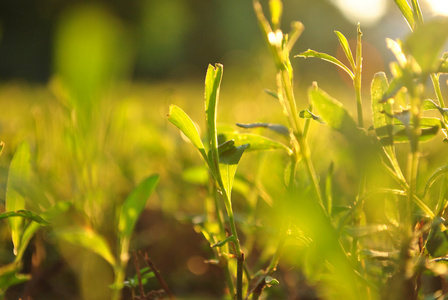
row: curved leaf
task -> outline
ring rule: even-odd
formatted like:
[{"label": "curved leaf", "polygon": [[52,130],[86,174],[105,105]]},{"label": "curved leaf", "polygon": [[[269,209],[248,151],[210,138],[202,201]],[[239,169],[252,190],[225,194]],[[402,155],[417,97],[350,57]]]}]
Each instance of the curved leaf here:
[{"label": "curved leaf", "polygon": [[376,134],[380,140],[381,143],[389,155],[393,155],[393,150],[391,147],[393,144],[393,140],[392,119],[386,115],[392,115],[392,104],[388,102],[383,103],[382,100],[384,95],[387,91],[389,86],[387,78],[384,72],[376,73],[374,77],[371,84],[371,99],[372,105],[373,125],[375,129]]},{"label": "curved leaf", "polygon": [[[25,209],[25,198],[20,192],[22,183],[28,181],[31,175],[30,152],[29,146],[26,142],[22,142],[16,151],[11,161],[8,177],[6,191],[5,205],[6,211],[19,211]],[[11,229],[11,233],[14,246],[14,253],[17,254],[17,250],[20,245],[20,241],[23,230],[22,226],[23,220],[22,218],[9,218],[9,222]]]},{"label": "curved leaf", "polygon": [[236,123],[237,126],[243,128],[248,129],[252,128],[256,128],[260,127],[269,129],[277,133],[281,134],[285,136],[289,136],[289,129],[285,126],[280,124],[264,123],[252,123],[250,124]]},{"label": "curved leaf", "polygon": [[217,107],[219,99],[220,86],[222,78],[223,68],[222,64],[216,64],[215,66],[209,65],[206,75],[205,84],[205,102],[206,118],[209,140],[210,138],[210,147],[211,155],[209,158],[211,164],[212,172],[215,172],[218,166],[219,162],[218,146],[217,135],[216,120],[217,116]]},{"label": "curved leaf", "polygon": [[349,74],[349,75],[353,80],[354,76],[354,75],[352,71],[345,65],[337,59],[334,57],[325,53],[318,52],[310,49],[308,49],[308,50],[299,54],[294,56],[295,57],[301,57],[306,58],[310,57],[319,58],[323,60],[327,61],[336,65],[342,69]]},{"label": "curved leaf", "polygon": [[130,238],[133,231],[136,223],[140,215],[144,208],[149,197],[153,192],[159,180],[159,175],[152,175],[144,180],[135,188],[132,191],[126,199],[123,206],[119,219],[118,228],[119,234],[121,239],[126,238]]},{"label": "curved leaf", "polygon": [[427,191],[430,189],[432,185],[439,177],[448,173],[448,166],[444,166],[439,168],[430,176],[430,177],[427,182],[424,189],[423,195],[426,195]]},{"label": "curved leaf", "polygon": [[335,33],[337,36],[339,40],[339,42],[353,70],[356,68],[355,62],[350,48],[348,42],[346,38],[341,32],[337,31],[335,31]]},{"label": "curved leaf", "polygon": [[292,154],[292,150],[285,145],[279,142],[275,141],[263,136],[255,134],[245,133],[228,132],[226,133],[220,134],[220,138],[228,140],[234,140],[235,146],[241,146],[245,144],[249,144],[250,146],[246,151],[280,150],[284,150],[290,155]]},{"label": "curved leaf", "polygon": [[406,0],[394,0],[411,29],[413,29],[415,21],[414,20],[414,16],[413,12],[411,8]]},{"label": "curved leaf", "polygon": [[219,170],[221,175],[223,186],[229,198],[230,198],[231,192],[236,171],[239,161],[244,152],[249,146],[249,143],[241,146],[233,148],[229,150],[222,153],[219,159]]},{"label": "curved leaf", "polygon": [[193,122],[187,114],[179,107],[175,105],[171,105],[169,109],[168,120],[172,123],[184,133],[198,150],[207,162],[207,158],[203,143],[200,138],[199,133],[196,127]]},{"label": "curved leaf", "polygon": [[324,123],[320,117],[312,113],[309,109],[306,109],[299,112],[299,117],[305,119],[312,119],[317,122],[320,123]]},{"label": "curved leaf", "polygon": [[78,228],[60,229],[55,231],[55,235],[59,238],[64,240],[74,245],[80,246],[84,248],[97,254],[107,261],[111,266],[115,265],[116,260],[107,242],[104,237],[95,232],[91,229],[86,227],[76,227]]},{"label": "curved leaf", "polygon": [[16,210],[18,211],[13,211],[2,213],[0,215],[0,219],[8,218],[17,217],[25,218],[35,222],[43,226],[48,226],[50,223],[37,214],[31,211],[25,210]]},{"label": "curved leaf", "polygon": [[335,99],[331,97],[322,90],[312,86],[309,90],[309,96],[311,100],[314,104],[321,118],[332,128],[345,134],[354,136],[359,134],[359,132],[356,124],[348,112],[343,106],[342,104]]}]

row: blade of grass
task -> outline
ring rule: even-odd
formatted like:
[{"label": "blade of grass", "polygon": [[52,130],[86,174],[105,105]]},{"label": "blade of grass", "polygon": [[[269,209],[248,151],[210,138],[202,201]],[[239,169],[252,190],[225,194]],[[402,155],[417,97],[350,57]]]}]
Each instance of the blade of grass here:
[{"label": "blade of grass", "polygon": [[335,31],[335,33],[337,36],[339,40],[339,42],[352,68],[352,70],[355,70],[356,66],[351,49],[350,48],[348,42],[346,38],[341,32],[337,31]]},{"label": "blade of grass", "polygon": [[172,104],[169,109],[168,120],[172,123],[184,133],[198,150],[204,159],[208,161],[204,146],[200,138],[199,133],[196,127],[193,122],[187,114],[180,108]]},{"label": "blade of grass", "polygon": [[[25,209],[25,198],[20,192],[20,188],[23,182],[28,181],[31,175],[30,155],[30,150],[28,144],[25,142],[20,144],[13,157],[10,165],[6,190],[5,207],[7,211],[19,211]],[[8,219],[11,229],[11,233],[14,246],[14,253],[16,256],[20,245],[21,236],[23,232],[23,218],[10,218]]]},{"label": "blade of grass", "polygon": [[407,22],[411,30],[413,29],[415,25],[415,21],[414,14],[411,8],[406,0],[394,0],[394,1],[400,10],[402,14]]}]

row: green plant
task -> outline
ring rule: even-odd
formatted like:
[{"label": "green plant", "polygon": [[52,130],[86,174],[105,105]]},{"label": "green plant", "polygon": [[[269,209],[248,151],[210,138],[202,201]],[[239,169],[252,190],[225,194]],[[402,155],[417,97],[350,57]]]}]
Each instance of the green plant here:
[{"label": "green plant", "polygon": [[[26,209],[29,204],[28,194],[31,183],[32,170],[31,167],[31,154],[28,144],[24,142],[17,149],[10,164],[7,185],[5,201],[5,206],[6,212],[0,213],[0,219],[7,219],[10,225],[11,237],[13,245],[14,261],[11,263],[0,268],[0,298],[3,298],[6,291],[10,287],[30,280],[30,275],[21,273],[23,266],[22,260],[26,249],[34,235],[41,227],[49,226],[51,221],[56,215],[65,211],[68,209],[68,203],[62,202],[55,206],[50,208],[44,212],[38,213]],[[0,142],[0,155],[5,143]]]},{"label": "green plant", "polygon": [[[314,84],[308,91],[308,109],[299,110],[294,94],[294,74],[289,54],[304,28],[300,22],[292,22],[290,34],[283,34],[280,24],[283,7],[281,0],[269,0],[270,21],[266,18],[260,3],[254,0],[253,5],[264,38],[276,67],[277,90],[267,92],[276,98],[283,109],[289,126],[267,123],[236,124],[245,129],[266,128],[289,138],[289,146],[255,134],[239,133],[225,128],[217,134],[216,117],[217,102],[222,73],[222,65],[208,66],[205,93],[208,142],[205,147],[192,120],[178,106],[171,106],[168,119],[182,131],[199,151],[211,175],[206,215],[195,223],[212,247],[215,256],[214,261],[223,267],[230,293],[238,299],[243,297],[243,287],[247,289],[246,297],[258,298],[265,287],[278,281],[272,277],[285,247],[293,245],[293,239],[304,241],[298,245],[300,255],[297,259],[307,277],[322,282],[319,288],[326,299],[415,299],[440,295],[440,291],[431,289],[427,284],[447,275],[445,263],[448,242],[444,216],[447,203],[447,166],[440,167],[423,182],[425,175],[420,170],[423,143],[434,139],[441,130],[446,135],[447,114],[439,83],[440,74],[447,72],[446,54],[439,56],[448,37],[446,19],[424,22],[418,1],[395,1],[413,32],[403,41],[386,40],[397,61],[391,65],[392,80],[388,80],[384,72],[376,74],[371,83],[372,126],[367,128],[364,118],[361,91],[362,59],[362,33],[358,24],[356,51],[354,56],[344,35],[336,30],[337,37],[350,66],[346,65],[329,54],[308,50],[295,57],[316,57],[331,62],[347,72],[353,81],[357,110],[357,123],[343,105]],[[242,244],[238,235],[231,198],[231,192],[236,167],[244,151],[284,149],[290,160],[285,170],[285,191],[272,196],[280,201],[282,222],[278,229],[279,241],[267,267],[252,275],[245,264]],[[346,202],[334,203],[335,171],[344,172],[344,165],[338,168],[339,161],[331,163],[323,181],[319,179],[321,172],[315,170],[312,151],[308,142],[312,124],[330,128],[330,136],[342,135],[352,159],[357,179],[355,195]],[[426,83],[431,78],[437,99],[427,99]],[[232,277],[231,252],[237,258],[236,281]],[[381,212],[371,206],[376,201],[385,209]],[[438,192],[433,190],[433,184],[442,177]],[[429,110],[439,112],[438,116],[423,116]],[[222,199],[227,217],[223,217],[222,207],[217,199]],[[225,226],[227,220],[230,227],[230,236],[226,235]],[[251,231],[245,231],[246,240],[250,240]],[[404,152],[408,161],[400,159]],[[229,251],[228,244],[233,245],[233,252]],[[408,144],[407,150],[400,144]]]}]

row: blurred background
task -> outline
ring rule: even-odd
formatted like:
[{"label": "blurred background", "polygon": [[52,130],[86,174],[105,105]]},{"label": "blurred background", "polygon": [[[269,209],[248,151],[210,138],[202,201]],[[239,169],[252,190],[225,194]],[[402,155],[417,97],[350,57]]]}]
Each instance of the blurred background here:
[{"label": "blurred background", "polygon": [[[261,35],[249,0],[140,0],[118,1],[0,0],[0,140],[6,143],[0,161],[0,212],[4,211],[5,189],[10,161],[15,150],[22,141],[27,141],[32,149],[34,177],[26,207],[40,213],[58,201],[72,201],[76,209],[66,218],[66,223],[88,226],[105,236],[112,246],[115,241],[115,216],[117,207],[135,185],[148,175],[157,173],[162,176],[156,194],[152,196],[138,226],[132,247],[146,251],[160,270],[176,296],[194,299],[223,296],[224,282],[220,269],[202,262],[210,256],[209,246],[191,224],[192,218],[203,213],[206,187],[194,171],[202,163],[194,148],[184,141],[176,128],[166,121],[169,104],[179,105],[203,128],[203,84],[207,64],[222,63],[225,67],[218,118],[220,122],[232,125],[237,122],[284,122],[281,107],[262,91],[275,88],[274,67]],[[285,0],[282,28],[287,33],[290,21],[299,20],[306,26],[292,54],[297,54],[310,48],[333,55],[344,61],[334,29],[342,32],[352,44],[356,36],[356,24],[360,21],[363,34],[363,81],[366,115],[370,105],[368,91],[372,77],[378,71],[389,73],[388,64],[393,58],[385,43],[385,38],[404,38],[410,30],[392,0]],[[107,299],[112,270],[104,263],[79,249],[73,248],[41,232],[33,241],[24,271],[34,274],[32,280],[9,291],[9,299],[32,297],[36,299]],[[354,92],[348,77],[331,64],[313,59],[292,59],[296,78],[297,98],[301,110],[307,107],[306,90],[313,81],[349,107],[355,108]],[[344,145],[343,139],[326,140],[327,132],[321,130],[319,138],[311,140],[317,171],[323,179],[332,159],[343,160],[336,168],[335,201],[345,201],[356,194],[357,174],[348,154],[335,145]],[[236,188],[236,212],[243,221],[246,208],[244,183],[251,187],[255,181],[253,171],[264,161],[277,161],[283,167],[285,158],[278,152],[264,156],[247,155],[239,170],[243,189]],[[272,298],[318,299],[313,289],[304,279],[301,272],[295,272],[286,263],[281,279],[282,287],[272,294]],[[14,260],[7,222],[0,225],[0,266]],[[421,0],[425,19],[448,14],[447,0]],[[284,171],[265,168],[266,192],[275,194],[276,184],[283,185],[282,177],[269,178]],[[260,233],[258,253],[265,247],[270,237]],[[264,203],[262,221],[272,223],[268,207]],[[439,161],[431,156],[421,167],[426,170]],[[89,257],[89,268],[83,266],[84,257]],[[38,248],[40,260],[31,260]],[[160,290],[156,281],[148,289]],[[335,146],[331,155],[326,149]],[[136,274],[130,265],[129,274]],[[266,9],[268,1],[261,1]]]},{"label": "blurred background", "polygon": [[[251,62],[264,50],[250,1],[231,1],[176,0],[168,1],[156,0],[132,1],[88,1],[101,6],[118,20],[127,32],[126,43],[133,47],[132,78],[138,80],[202,77],[204,69],[208,63],[219,62],[246,67],[255,68]],[[83,5],[83,1],[67,1],[47,0],[36,2],[2,0],[0,4],[0,26],[1,30],[0,51],[0,80],[23,80],[34,83],[47,83],[54,70],[54,48],[57,30],[65,14],[75,6]],[[381,57],[389,57],[384,41],[385,37],[395,38],[401,37],[408,32],[405,22],[397,16],[399,12],[392,1],[382,0],[357,1],[353,0],[289,0],[284,2],[286,8],[283,24],[285,31],[290,21],[299,20],[304,23],[306,30],[297,46],[297,52],[310,48],[335,54],[338,45],[332,30],[338,30],[350,37],[355,37],[355,25],[360,22],[363,30],[365,41],[370,43],[371,51],[378,51]],[[439,0],[420,0],[426,18],[447,13],[445,1]],[[301,68],[310,69],[309,65]]]}]

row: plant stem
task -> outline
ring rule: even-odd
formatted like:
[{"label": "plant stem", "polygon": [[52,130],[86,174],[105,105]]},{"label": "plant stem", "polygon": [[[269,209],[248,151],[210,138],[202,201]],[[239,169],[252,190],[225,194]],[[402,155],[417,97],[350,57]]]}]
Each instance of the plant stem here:
[{"label": "plant stem", "polygon": [[160,273],[154,264],[149,257],[147,253],[145,253],[144,258],[148,266],[153,272],[155,276],[159,282],[162,286],[165,291],[165,292],[169,299],[174,300],[174,297],[165,281],[160,274]]},{"label": "plant stem", "polygon": [[358,121],[358,126],[362,128],[364,128],[363,114],[362,102],[361,91],[361,85],[362,63],[362,45],[361,40],[362,34],[359,23],[358,22],[357,33],[357,38],[356,61],[356,67],[354,71],[354,85],[356,96],[357,103]]},{"label": "plant stem", "polygon": [[292,78],[289,78],[288,71],[284,69],[280,70],[281,74],[281,82],[284,89],[290,110],[290,114],[293,121],[292,127],[294,128],[295,136],[300,147],[300,152],[302,155],[309,176],[313,183],[313,186],[319,203],[323,210],[325,211],[319,186],[318,180],[311,160],[308,145],[305,140],[303,134],[302,128],[300,122],[295,99],[292,87]]}]

